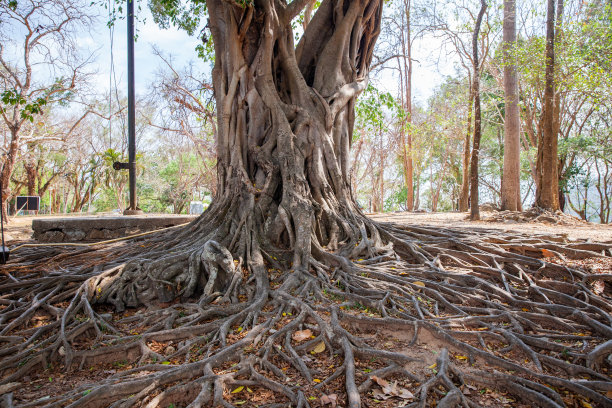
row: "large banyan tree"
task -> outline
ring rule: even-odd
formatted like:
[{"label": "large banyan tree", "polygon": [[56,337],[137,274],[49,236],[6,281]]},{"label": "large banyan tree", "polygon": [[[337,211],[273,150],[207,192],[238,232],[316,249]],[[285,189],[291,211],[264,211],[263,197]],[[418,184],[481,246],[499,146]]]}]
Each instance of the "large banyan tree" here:
[{"label": "large banyan tree", "polygon": [[[208,0],[206,4],[215,55],[213,77],[217,111],[218,189],[211,207],[189,226],[123,242],[84,248],[22,248],[3,270],[0,301],[0,354],[3,385],[45,376],[49,365],[78,372],[112,365],[94,384],[68,384],[38,405],[71,406],[308,407],[333,406],[366,407],[389,398],[393,406],[478,406],[488,397],[477,389],[502,391],[511,405],[558,407],[583,402],[609,406],[612,330],[609,275],[600,276],[546,261],[544,257],[577,258],[610,256],[610,246],[591,243],[565,243],[558,237],[524,237],[517,234],[427,228],[374,222],[360,212],[350,189],[348,168],[356,98],[365,87],[382,16],[383,0],[323,0],[320,5],[311,0]],[[22,389],[4,398],[20,404],[28,398]],[[298,44],[293,27],[298,18],[302,22]]]}]

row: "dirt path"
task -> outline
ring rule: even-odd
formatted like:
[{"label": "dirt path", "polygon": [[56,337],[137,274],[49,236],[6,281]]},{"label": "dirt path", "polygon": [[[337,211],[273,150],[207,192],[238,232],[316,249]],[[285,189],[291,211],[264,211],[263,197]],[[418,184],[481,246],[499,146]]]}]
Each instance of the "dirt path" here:
[{"label": "dirt path", "polygon": [[[49,220],[58,219],[64,219],[89,218],[93,217],[100,218],[111,218],[122,217],[116,213],[103,213],[91,214],[83,213],[81,214],[70,214],[27,216],[11,217],[9,224],[4,226],[5,240],[10,246],[28,241],[33,241],[33,236],[32,224],[34,220],[39,219]],[[147,218],[156,218],[160,217],[167,218],[180,217],[173,214],[150,213],[143,216],[138,216],[138,218],[146,217]],[[115,229],[121,227],[114,226]]]},{"label": "dirt path", "polygon": [[[467,213],[418,213],[403,212],[399,213],[368,214],[371,219],[386,222],[395,222],[403,224],[426,225],[444,228],[476,229],[485,230],[495,230],[535,235],[564,235],[570,240],[581,240],[606,243],[612,242],[612,225],[604,225],[584,222],[576,219],[575,225],[559,225],[543,222],[511,223],[506,223],[482,221],[469,221]],[[484,219],[491,213],[482,213]]]},{"label": "dirt path", "polygon": [[35,216],[22,216],[18,217],[11,217],[9,223],[4,226],[5,240],[7,244],[12,244],[17,242],[28,241],[32,239],[32,234],[33,232],[31,228],[33,219],[38,218]]}]

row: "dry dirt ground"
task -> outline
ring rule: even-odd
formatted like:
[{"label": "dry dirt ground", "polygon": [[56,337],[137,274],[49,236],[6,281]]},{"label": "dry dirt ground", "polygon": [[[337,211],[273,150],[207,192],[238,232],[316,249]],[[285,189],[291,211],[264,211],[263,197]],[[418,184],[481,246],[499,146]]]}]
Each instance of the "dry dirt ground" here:
[{"label": "dry dirt ground", "polygon": [[483,221],[469,221],[469,213],[421,213],[397,212],[399,213],[369,214],[372,219],[385,222],[395,222],[403,224],[427,225],[453,229],[473,229],[509,232],[538,235],[564,235],[569,240],[575,240],[608,243],[612,243],[612,225],[606,225],[590,223],[575,219],[574,223],[556,224],[548,222],[491,222],[486,220],[495,213],[485,212],[481,213]]},{"label": "dry dirt ground", "polygon": [[33,220],[37,217],[31,216],[22,216],[18,217],[11,217],[9,223],[4,226],[5,240],[8,244],[12,244],[16,242],[19,242],[31,240],[32,234],[33,232],[31,226]]},{"label": "dry dirt ground", "polygon": [[[92,214],[82,213],[84,214],[52,215],[30,216],[25,216],[11,217],[9,224],[4,226],[5,236],[5,240],[9,245],[13,245],[17,243],[22,243],[33,240],[32,235],[33,234],[32,225],[33,220],[38,219],[43,219],[47,220],[67,218],[75,218],[80,216],[85,217],[93,217]],[[115,218],[119,215],[115,213],[100,213],[93,215],[95,217],[110,217]],[[170,218],[176,216],[171,214],[145,214],[146,217],[151,217],[162,216]]]},{"label": "dry dirt ground", "polygon": [[[467,219],[467,213],[394,213],[390,214],[368,214],[376,221],[436,227],[442,229],[457,229],[475,231],[486,235],[500,232],[521,234],[555,236],[561,240],[612,243],[612,226],[587,223],[578,220],[556,224],[545,222],[491,222],[485,220],[495,214],[482,213],[485,221],[472,222]],[[131,362],[121,360],[90,367],[83,367],[66,374],[62,367],[49,365],[46,370],[37,372],[25,378],[23,383],[14,383],[16,389],[3,391],[14,391],[17,404],[45,405],[45,400],[51,395],[63,393],[87,383],[95,383],[107,377],[134,368]],[[446,347],[424,332],[415,347],[407,348],[409,340],[402,331],[388,332],[371,327],[359,327],[347,322],[352,330],[360,333],[377,348],[392,351],[411,350],[411,356],[420,361],[414,372],[425,377],[436,373],[437,350]],[[468,385],[463,391],[465,395],[472,394],[472,398],[484,407],[526,407],[510,395],[485,388],[476,388]],[[255,406],[272,397],[270,390],[240,387],[228,393],[229,400],[236,405]],[[14,217],[5,229],[7,241],[11,246],[31,239],[31,224],[34,217]],[[612,263],[610,258],[603,259],[589,259],[568,262],[575,268],[594,268],[599,273],[612,273]],[[374,393],[368,396],[365,407],[388,408],[405,405],[396,398],[387,400],[388,396],[382,395],[378,387],[374,387]],[[322,376],[314,382],[321,382],[325,375],[331,375],[336,367],[342,363],[338,358],[329,359],[322,354],[314,356]],[[324,388],[326,396],[338,397],[338,407],[345,406],[340,402],[345,399],[339,378]],[[173,343],[153,343],[148,346],[163,355],[171,355],[175,349]],[[592,407],[587,401],[568,395],[563,400],[568,407]],[[462,368],[470,369],[467,357],[451,351],[451,360]],[[402,389],[415,389],[418,384],[408,378],[402,378],[391,384]],[[366,373],[384,367],[377,362],[371,361],[367,363],[358,363],[359,368]],[[122,316],[113,316],[113,320],[147,312],[142,308],[126,311]],[[317,400],[312,402],[312,407],[327,408],[337,405]],[[346,310],[347,314],[371,314],[370,309],[358,310]],[[161,364],[182,364],[177,359]],[[381,389],[385,389],[385,380],[380,380]],[[477,366],[484,362],[476,361]],[[107,313],[113,313],[109,307]]]},{"label": "dry dirt ground", "polygon": [[[441,228],[464,229],[473,229],[510,232],[538,235],[561,235],[572,241],[576,240],[606,243],[612,243],[612,225],[607,225],[588,223],[577,219],[570,225],[545,222],[491,222],[486,220],[493,217],[493,213],[483,212],[483,221],[470,221],[467,213],[434,213],[398,212],[396,213],[388,213],[368,214],[369,217],[375,220],[385,222],[394,222],[405,224],[437,226]],[[10,223],[5,228],[5,238],[8,244],[31,240],[32,231],[31,226],[34,218],[43,218],[43,216],[21,216],[11,218]],[[46,220],[53,217],[45,216]]]}]

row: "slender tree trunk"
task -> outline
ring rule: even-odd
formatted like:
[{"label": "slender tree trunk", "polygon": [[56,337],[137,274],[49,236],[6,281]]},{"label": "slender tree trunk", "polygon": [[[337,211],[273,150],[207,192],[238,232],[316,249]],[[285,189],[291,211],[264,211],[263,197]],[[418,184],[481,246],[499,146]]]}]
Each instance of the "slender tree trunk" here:
[{"label": "slender tree trunk", "polygon": [[52,191],[51,189],[50,200],[50,212],[53,214],[57,213],[57,196],[56,191],[54,188]]},{"label": "slender tree trunk", "polygon": [[414,211],[419,210],[420,206],[420,177],[417,177],[417,179],[415,191],[415,200]]},{"label": "slender tree trunk", "polygon": [[384,182],[385,160],[385,155],[383,141],[383,133],[382,128],[379,131],[379,180],[378,178],[379,184],[379,212],[384,212]]},{"label": "slender tree trunk", "polygon": [[62,196],[63,196],[62,192],[58,189],[54,191],[55,211],[55,213],[59,213],[58,214],[62,212]]},{"label": "slender tree trunk", "polygon": [[36,179],[37,173],[35,165],[31,161],[27,160],[24,163],[24,169],[26,174],[27,182],[27,195],[32,196],[36,195]]},{"label": "slender tree trunk", "polygon": [[539,137],[536,175],[538,179],[536,193],[536,206],[553,211],[559,209],[558,189],[557,142],[557,135],[555,132],[554,107],[555,89],[555,80],[554,76],[555,66],[555,0],[548,0],[546,40],[546,67],[545,80],[544,103],[542,118],[542,133],[540,139]]},{"label": "slender tree trunk", "polygon": [[487,7],[486,0],[481,0],[481,6],[475,26],[472,40],[473,52],[473,67],[474,75],[473,84],[474,106],[474,133],[470,172],[470,204],[470,220],[480,220],[479,205],[479,184],[478,177],[479,156],[481,133],[481,116],[480,93],[480,76],[478,50],[478,37],[483,17]]},{"label": "slender tree trunk", "polygon": [[403,18],[405,18],[405,32],[402,33],[401,37],[403,56],[402,60],[403,62],[404,82],[405,104],[406,122],[403,131],[405,130],[405,139],[403,142],[403,156],[405,180],[405,186],[407,190],[406,207],[408,211],[414,211],[414,189],[413,170],[412,147],[412,76],[413,64],[411,56],[411,15],[410,10],[411,4],[411,0],[404,0],[404,9]]},{"label": "slender tree trunk", "polygon": [[[19,151],[19,127],[10,127],[10,142],[7,154],[0,171],[0,182],[3,193],[3,202],[1,203],[1,210],[2,210],[5,223],[8,223],[8,202],[11,196],[10,185],[11,176],[13,172]],[[15,109],[19,109],[18,105]]]},{"label": "slender tree trunk", "polygon": [[467,128],[464,141],[462,159],[463,157],[462,170],[462,183],[459,201],[459,211],[464,212],[468,211],[469,205],[470,177],[469,178],[470,158],[470,146],[472,129],[473,103],[474,98],[473,87],[471,78],[468,78],[469,95],[468,99]]},{"label": "slender tree trunk", "polygon": [[449,145],[446,149],[443,157],[442,164],[442,170],[439,172],[438,177],[437,185],[433,196],[432,203],[432,212],[437,212],[438,203],[443,182],[446,174],[446,170],[448,166],[448,158],[450,154],[450,150]]},{"label": "slender tree trunk", "polygon": [[520,122],[518,104],[518,91],[516,61],[514,54],[514,48],[516,41],[516,0],[504,0],[503,40],[504,58],[504,82],[505,104],[504,137],[504,151],[503,176],[501,198],[501,210],[521,211],[520,181]]},{"label": "slender tree trunk", "polygon": [[[554,149],[558,151],[558,140],[561,130],[561,124],[560,120],[561,116],[561,107],[562,103],[561,98],[561,93],[555,88],[553,114],[553,126],[554,138],[553,142],[555,145]],[[558,210],[564,211],[565,203],[564,195],[560,187],[560,180],[562,176],[562,165],[559,161],[558,154],[557,155],[557,165],[553,170],[555,175],[553,175],[555,183],[552,188],[556,189],[558,202]],[[556,46],[561,43],[563,35],[563,22],[564,0],[557,0],[557,5],[555,25],[555,37],[554,42]],[[552,70],[556,70],[555,66]]]},{"label": "slender tree trunk", "polygon": [[54,173],[43,185],[42,182],[42,177],[41,175],[38,179],[38,188],[37,192],[40,197],[42,198],[47,191],[51,185],[53,181],[58,175],[58,173]]}]

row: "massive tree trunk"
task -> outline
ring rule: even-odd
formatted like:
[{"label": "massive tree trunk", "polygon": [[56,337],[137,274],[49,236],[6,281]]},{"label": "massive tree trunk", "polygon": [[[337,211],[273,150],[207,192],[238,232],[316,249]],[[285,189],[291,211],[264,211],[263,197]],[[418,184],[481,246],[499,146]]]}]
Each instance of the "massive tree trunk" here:
[{"label": "massive tree trunk", "polygon": [[[256,2],[254,6],[242,7],[234,2],[208,1],[210,25],[214,40],[216,57],[213,75],[218,114],[218,171],[217,194],[209,209],[200,220],[190,247],[182,253],[184,264],[200,258],[213,245],[229,267],[227,273],[234,272],[233,261],[250,268],[262,268],[262,251],[286,267],[301,271],[309,270],[313,261],[342,262],[337,259],[370,255],[376,250],[372,243],[381,244],[376,229],[361,213],[351,194],[349,175],[349,152],[353,130],[355,99],[367,84],[369,67],[379,30],[383,0],[324,1],[307,27],[299,44],[295,47],[291,21],[307,2],[297,1],[287,6],[272,0]],[[128,285],[119,281],[103,290],[103,300],[111,299],[119,307],[149,302],[155,298],[166,301],[178,295],[191,295],[196,288],[198,268],[192,268],[174,277],[174,286],[151,291],[152,282],[145,284],[138,277]],[[191,285],[180,285],[187,279]]]},{"label": "massive tree trunk", "polygon": [[520,140],[519,136],[520,128],[518,101],[518,92],[516,62],[514,47],[516,42],[516,0],[504,0],[504,7],[503,38],[504,46],[504,83],[505,105],[504,136],[504,151],[503,176],[501,198],[501,210],[521,211],[520,179]]},{"label": "massive tree trunk", "polygon": [[554,211],[559,209],[557,165],[558,159],[557,155],[558,145],[558,139],[555,130],[554,110],[555,87],[554,75],[555,69],[555,0],[548,0],[546,28],[546,65],[544,99],[544,104],[542,116],[542,132],[538,142],[538,149],[536,169],[537,184],[535,203],[538,207]]}]

